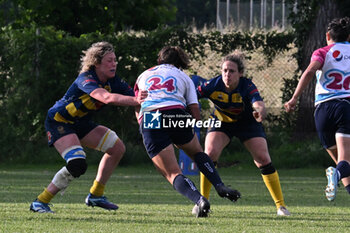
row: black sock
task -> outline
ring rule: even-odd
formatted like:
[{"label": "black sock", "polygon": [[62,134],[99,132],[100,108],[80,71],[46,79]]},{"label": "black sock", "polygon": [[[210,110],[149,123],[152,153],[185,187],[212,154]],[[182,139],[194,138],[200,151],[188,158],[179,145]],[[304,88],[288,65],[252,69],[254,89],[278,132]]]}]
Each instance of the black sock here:
[{"label": "black sock", "polygon": [[343,179],[342,178],[350,176],[350,166],[348,162],[344,160],[343,160],[341,161],[340,161],[336,167],[337,171],[338,170],[340,174],[339,180]]},{"label": "black sock", "polygon": [[200,199],[201,195],[199,191],[197,189],[192,181],[188,178],[181,174],[177,176],[176,176],[173,182],[173,186],[175,190],[176,190],[181,194],[189,199],[194,203],[196,204]]},{"label": "black sock", "polygon": [[262,175],[268,175],[274,173],[276,171],[273,165],[271,164],[273,163],[270,163],[266,165],[258,168],[260,169]]},{"label": "black sock", "polygon": [[345,187],[345,188],[350,195],[350,184]]},{"label": "black sock", "polygon": [[215,187],[218,185],[224,184],[223,183],[212,161],[207,154],[203,152],[198,152],[194,157],[195,162],[201,173],[202,172],[204,175],[213,185]]}]

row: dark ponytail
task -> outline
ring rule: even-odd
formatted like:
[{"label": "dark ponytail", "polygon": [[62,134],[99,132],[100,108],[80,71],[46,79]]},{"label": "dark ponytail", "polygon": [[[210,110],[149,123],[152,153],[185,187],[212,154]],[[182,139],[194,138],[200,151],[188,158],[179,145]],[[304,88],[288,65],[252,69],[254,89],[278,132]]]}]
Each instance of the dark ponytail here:
[{"label": "dark ponytail", "polygon": [[349,17],[346,17],[342,18],[337,18],[332,20],[328,25],[327,30],[330,34],[331,39],[336,42],[343,42],[348,40],[349,39],[350,31],[350,19]]}]

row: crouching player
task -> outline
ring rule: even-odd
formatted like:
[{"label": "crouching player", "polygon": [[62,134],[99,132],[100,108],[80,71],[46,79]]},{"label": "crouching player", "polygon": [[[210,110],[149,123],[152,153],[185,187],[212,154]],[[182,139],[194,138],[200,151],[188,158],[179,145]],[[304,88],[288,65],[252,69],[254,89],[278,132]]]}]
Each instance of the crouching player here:
[{"label": "crouching player", "polygon": [[117,64],[113,46],[106,42],[99,42],[92,45],[85,53],[81,60],[81,70],[79,75],[62,98],[53,107],[49,109],[45,123],[48,139],[49,146],[54,146],[66,162],[66,165],[56,173],[51,182],[30,206],[30,210],[34,212],[47,213],[53,213],[49,206],[49,202],[60,190],[64,190],[72,180],[79,177],[84,174],[87,169],[86,156],[82,146],[86,146],[100,151],[105,153],[102,158],[99,165],[97,174],[89,193],[85,201],[86,205],[91,206],[97,206],[109,210],[117,210],[118,206],[108,201],[104,194],[105,185],[125,152],[125,146],[122,141],[115,132],[102,125],[98,125],[90,120],[90,115],[104,105],[109,104],[127,106],[138,106],[148,94],[144,92],[140,92],[138,97],[134,97],[134,92],[128,85],[116,76],[116,70]]},{"label": "crouching player", "polygon": [[[201,85],[197,89],[198,98],[209,98],[215,106],[215,109],[211,116],[214,119],[222,121],[221,127],[213,127],[208,130],[205,140],[205,151],[214,162],[218,162],[222,151],[230,142],[233,137],[237,137],[250,153],[253,158],[255,165],[260,169],[263,180],[276,206],[278,216],[289,216],[290,214],[286,207],[283,196],[278,173],[272,163],[268,149],[266,137],[262,123],[266,115],[265,105],[254,83],[249,79],[244,76],[245,67],[244,60],[244,55],[241,51],[236,51],[229,55],[225,56],[221,65],[221,75],[216,77]],[[211,183],[202,173],[200,178],[202,195],[209,199],[211,187]],[[193,213],[197,212],[196,205],[193,209]]]}]

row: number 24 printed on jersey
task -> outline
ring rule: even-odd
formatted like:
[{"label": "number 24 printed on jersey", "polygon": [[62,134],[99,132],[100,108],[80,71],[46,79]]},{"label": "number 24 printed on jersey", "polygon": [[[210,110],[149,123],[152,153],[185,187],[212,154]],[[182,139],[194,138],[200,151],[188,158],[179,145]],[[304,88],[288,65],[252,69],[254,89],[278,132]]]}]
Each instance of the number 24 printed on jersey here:
[{"label": "number 24 printed on jersey", "polygon": [[166,78],[164,78],[160,76],[150,76],[146,81],[147,90],[150,91],[163,91],[170,94],[171,93],[175,93],[176,91],[176,80],[175,78],[171,76]]}]

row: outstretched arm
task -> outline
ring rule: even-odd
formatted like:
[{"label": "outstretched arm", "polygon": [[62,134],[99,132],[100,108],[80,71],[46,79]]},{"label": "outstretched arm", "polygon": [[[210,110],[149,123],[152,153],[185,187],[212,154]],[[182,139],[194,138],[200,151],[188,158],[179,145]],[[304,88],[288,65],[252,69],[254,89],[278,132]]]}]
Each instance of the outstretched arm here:
[{"label": "outstretched arm", "polygon": [[90,96],[99,101],[105,104],[111,104],[121,106],[137,106],[141,104],[147,96],[147,91],[140,91],[137,96],[128,96],[120,94],[112,93],[108,92],[106,89],[102,88],[98,88],[96,89],[90,93]]},{"label": "outstretched arm", "polygon": [[317,70],[321,68],[321,63],[318,61],[312,61],[307,68],[303,73],[299,81],[294,93],[292,97],[289,101],[284,104],[284,106],[287,112],[291,112],[295,110],[295,107],[297,103],[298,97],[299,97],[310,82],[314,76]]}]

